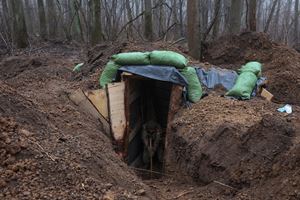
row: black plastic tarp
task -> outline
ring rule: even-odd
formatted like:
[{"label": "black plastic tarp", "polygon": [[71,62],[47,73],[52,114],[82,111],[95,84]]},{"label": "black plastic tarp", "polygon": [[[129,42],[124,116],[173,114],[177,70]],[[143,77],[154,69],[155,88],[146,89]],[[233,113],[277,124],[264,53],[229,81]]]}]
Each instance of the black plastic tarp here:
[{"label": "black plastic tarp", "polygon": [[[222,85],[227,91],[233,88],[233,87],[238,76],[237,72],[233,70],[218,68],[213,67],[208,70],[206,70],[202,68],[196,68],[196,71],[201,84],[205,85],[208,89],[212,89],[217,85]],[[265,77],[260,77],[257,81],[256,85],[252,93],[252,96],[256,96],[256,92],[257,88],[263,84],[266,79]]]},{"label": "black plastic tarp", "polygon": [[142,66],[123,66],[120,68],[118,70],[116,81],[120,81],[121,77],[120,76],[122,72],[128,72],[137,75],[156,80],[170,82],[187,87],[188,83],[184,76],[174,67],[168,66],[140,65]]},{"label": "black plastic tarp", "polygon": [[[132,66],[122,66],[118,71],[115,81],[120,81],[122,72],[126,72],[152,79],[162,81],[171,82],[175,84],[181,85],[187,88],[188,84],[186,79],[175,67],[169,66],[144,65],[143,65],[136,65]],[[202,85],[206,86],[209,89],[213,89],[217,85],[222,85],[226,90],[230,90],[233,87],[238,76],[238,74],[233,70],[218,68],[213,67],[206,71],[204,68],[195,67],[198,77]],[[266,80],[265,76],[258,79],[255,89],[253,91],[252,96],[256,96],[255,95],[256,88],[260,86]],[[186,97],[186,93],[182,96]]]},{"label": "black plastic tarp", "polygon": [[202,84],[206,86],[208,89],[212,89],[217,85],[221,84],[222,86],[228,90],[229,90],[233,87],[238,76],[238,75],[235,71],[226,69],[216,68],[213,67],[206,71],[205,69],[201,68],[196,68],[196,71],[199,78]]}]

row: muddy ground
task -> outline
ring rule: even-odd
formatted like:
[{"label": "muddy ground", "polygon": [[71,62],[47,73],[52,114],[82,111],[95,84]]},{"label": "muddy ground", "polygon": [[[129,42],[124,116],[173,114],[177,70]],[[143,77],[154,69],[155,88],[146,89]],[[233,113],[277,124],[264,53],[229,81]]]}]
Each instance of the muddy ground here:
[{"label": "muddy ground", "polygon": [[[248,33],[240,36],[226,37],[215,43],[208,44],[204,55],[207,62],[226,68],[237,69],[245,62],[253,59],[261,61],[264,65],[263,73],[269,80],[268,88],[276,96],[276,103],[269,102],[259,97],[246,101],[236,101],[222,97],[224,90],[209,91],[209,95],[189,108],[183,108],[177,115],[172,125],[172,135],[170,139],[166,173],[161,179],[143,180],[119,158],[113,150],[111,142],[103,132],[101,123],[82,112],[68,99],[68,94],[80,87],[86,89],[98,88],[99,74],[111,55],[115,53],[137,50],[169,49],[187,53],[184,47],[164,43],[142,44],[127,43],[117,44],[101,44],[88,51],[74,46],[49,44],[39,48],[19,52],[17,55],[4,57],[0,64],[0,177],[0,199],[7,199],[220,199],[300,199],[300,133],[299,82],[300,72],[299,53],[271,42],[265,35]],[[276,111],[281,103],[292,103],[294,114],[286,115]],[[86,62],[80,73],[71,72],[74,64]],[[190,60],[198,65],[196,61]]]}]

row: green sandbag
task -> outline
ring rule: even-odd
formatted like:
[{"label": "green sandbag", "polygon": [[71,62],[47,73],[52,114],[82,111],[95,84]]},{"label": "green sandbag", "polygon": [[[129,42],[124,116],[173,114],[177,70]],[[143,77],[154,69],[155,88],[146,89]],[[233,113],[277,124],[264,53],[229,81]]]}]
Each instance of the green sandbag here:
[{"label": "green sandbag", "polygon": [[262,68],[262,64],[258,62],[252,61],[253,62],[248,62],[246,65],[242,66],[242,68],[238,70],[239,74],[243,73],[244,72],[251,72],[255,74],[256,76],[260,77],[261,75]]},{"label": "green sandbag", "polygon": [[118,68],[119,70],[120,65],[118,65],[114,62],[113,61],[109,61],[106,65],[104,70],[101,75],[99,80],[100,84],[101,87],[105,87],[105,85],[112,82],[115,77],[117,73]]},{"label": "green sandbag", "polygon": [[190,101],[194,103],[197,102],[201,99],[202,95],[202,88],[199,80],[195,69],[192,67],[186,67],[180,71],[183,76],[187,79],[188,83],[188,87],[187,89],[189,102]]},{"label": "green sandbag", "polygon": [[187,59],[182,55],[178,53],[171,51],[152,51],[150,54],[150,61],[152,65],[164,65],[173,66],[177,68],[182,69],[186,67],[187,65]]},{"label": "green sandbag", "polygon": [[255,86],[257,81],[257,77],[254,73],[249,71],[245,71],[239,75],[233,88],[226,93],[226,96],[232,96],[243,100],[250,99],[251,97],[252,92]]},{"label": "green sandbag", "polygon": [[112,56],[112,61],[119,65],[149,65],[150,63],[149,57],[150,53],[148,52],[130,52],[126,53],[120,53]]}]

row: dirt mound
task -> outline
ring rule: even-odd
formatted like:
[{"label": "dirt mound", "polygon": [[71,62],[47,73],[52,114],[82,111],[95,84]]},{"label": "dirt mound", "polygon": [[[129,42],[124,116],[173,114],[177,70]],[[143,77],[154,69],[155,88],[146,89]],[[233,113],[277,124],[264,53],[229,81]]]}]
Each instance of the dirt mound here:
[{"label": "dirt mound", "polygon": [[147,51],[160,50],[170,50],[174,51],[181,52],[181,50],[175,46],[171,44],[158,42],[156,43],[151,43],[147,42],[143,43],[137,43],[133,42],[129,43],[124,42],[126,43],[105,43],[97,45],[89,50],[88,50],[87,54],[87,58],[86,65],[82,67],[83,72],[82,70],[83,75],[87,75],[87,74],[95,72],[96,69],[101,69],[104,67],[111,57],[113,55],[118,53],[127,52],[141,51],[143,52]]},{"label": "dirt mound", "polygon": [[[231,195],[243,196],[241,194],[255,195],[255,199],[264,199],[271,194],[275,197],[289,197],[290,193],[299,197],[300,193],[296,189],[298,186],[300,179],[293,175],[299,173],[300,169],[294,166],[299,162],[295,153],[300,140],[299,124],[300,120],[298,107],[295,108],[295,113],[291,116],[286,117],[276,111],[276,104],[269,103],[259,99],[255,99],[248,101],[235,101],[211,95],[194,105],[190,109],[182,111],[174,122],[173,127],[174,134],[171,144],[173,152],[173,158],[185,172],[200,184],[209,185],[217,183],[221,183],[231,189]],[[295,183],[294,185],[289,185],[279,191],[280,186],[275,187],[263,188],[268,189],[268,193],[253,192],[259,187],[269,183],[282,185],[285,178]],[[288,168],[283,161],[295,167]]]},{"label": "dirt mound", "polygon": [[[49,199],[53,198],[70,199],[101,199],[105,198],[112,199],[116,198],[137,199],[142,198],[138,192],[141,189],[145,191],[142,195],[152,197],[148,187],[144,185],[118,156],[114,151],[110,140],[102,132],[102,125],[84,113],[79,112],[76,106],[68,99],[68,94],[78,87],[78,83],[69,80],[74,60],[67,57],[44,54],[39,66],[33,65],[31,59],[36,59],[37,55],[29,56],[23,56],[5,59],[2,63],[8,63],[11,69],[5,68],[3,64],[0,67],[1,72],[0,91],[0,134],[1,168],[0,199]],[[29,59],[29,67],[19,68]]]},{"label": "dirt mound", "polygon": [[43,61],[39,58],[31,58],[25,57],[21,58],[17,56],[13,56],[15,57],[10,57],[3,60],[1,64],[0,62],[1,67],[0,70],[0,78],[2,79],[6,79],[11,78],[27,70],[30,70],[35,68],[40,67]]},{"label": "dirt mound", "polygon": [[243,64],[249,61],[255,60],[263,63],[263,75],[267,77],[269,82],[269,89],[275,96],[278,100],[287,103],[300,105],[300,54],[294,50],[284,46],[282,46],[271,41],[267,35],[263,33],[257,33],[247,32],[240,35],[226,36],[222,37],[217,40],[207,44],[204,53],[204,59],[212,64],[218,65],[224,68],[237,69]]}]

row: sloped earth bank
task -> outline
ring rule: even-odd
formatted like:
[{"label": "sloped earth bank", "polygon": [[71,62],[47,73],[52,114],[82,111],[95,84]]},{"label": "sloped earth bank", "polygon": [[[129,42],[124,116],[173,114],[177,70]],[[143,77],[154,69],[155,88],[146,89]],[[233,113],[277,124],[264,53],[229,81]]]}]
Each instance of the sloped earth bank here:
[{"label": "sloped earth bank", "polygon": [[269,103],[264,100],[257,98],[247,101],[237,101],[229,99],[212,94],[193,106],[189,109],[182,111],[176,119],[172,127],[173,131],[171,142],[172,156],[172,161],[178,163],[178,167],[200,185],[206,185],[208,191],[215,188],[211,185],[220,185],[219,194],[226,195],[225,199],[300,199],[300,144],[300,122],[299,107],[294,107],[294,113],[288,116],[281,113],[276,112],[277,104]]},{"label": "sloped earth bank", "polygon": [[226,36],[219,38],[219,39],[207,44],[203,52],[205,60],[210,63],[224,68],[237,69],[246,62],[255,60],[263,63],[263,75],[268,78],[268,90],[275,95],[276,99],[281,102],[300,105],[300,55],[296,50],[278,44],[271,41],[267,35],[263,33],[259,33],[245,32],[240,35]]},{"label": "sloped earth bank", "polygon": [[152,194],[148,187],[122,162],[114,152],[110,141],[102,132],[101,124],[83,113],[79,112],[74,104],[68,98],[67,94],[79,87],[79,83],[71,81],[71,70],[80,55],[74,50],[60,48],[64,51],[69,52],[69,55],[44,53],[29,56],[21,55],[4,59],[1,63],[0,70],[0,180],[0,199],[123,199],[147,199],[152,198]]},{"label": "sloped earth bank", "polygon": [[[172,126],[166,175],[160,179],[150,180],[142,180],[118,158],[114,151],[110,141],[103,133],[101,124],[80,111],[68,98],[68,94],[79,88],[97,88],[99,74],[112,53],[135,50],[172,49],[180,52],[180,48],[164,44],[131,44],[126,43],[117,45],[107,44],[99,45],[89,52],[86,59],[76,49],[62,45],[43,48],[37,51],[3,59],[0,64],[0,177],[0,199],[204,199],[299,199],[300,184],[299,175],[300,160],[299,137],[300,124],[299,107],[293,105],[293,114],[287,116],[275,110],[282,104],[270,103],[257,97],[249,101],[236,101],[223,98],[216,93],[211,93],[200,102],[179,112]],[[245,46],[241,46],[256,54],[267,65],[266,72],[272,88],[277,74],[270,69],[278,70],[279,62],[290,64],[294,59],[296,64],[298,58],[290,58],[289,63],[284,60],[271,64],[276,57],[270,57],[270,48],[250,42]],[[241,51],[242,58],[223,61],[221,66],[236,69],[249,58],[254,59],[254,55]],[[74,75],[71,68],[84,60],[88,63],[82,68],[82,72]],[[298,77],[299,73],[291,64],[286,70]],[[288,91],[292,91],[294,83],[292,78],[291,83],[286,79],[284,83],[288,86]],[[209,61],[213,63],[218,61],[218,57],[227,58],[221,53]],[[289,99],[296,102],[297,87]],[[291,56],[299,55],[291,51]],[[277,45],[269,42],[272,47]],[[283,100],[282,96],[278,95],[279,99]]]}]

